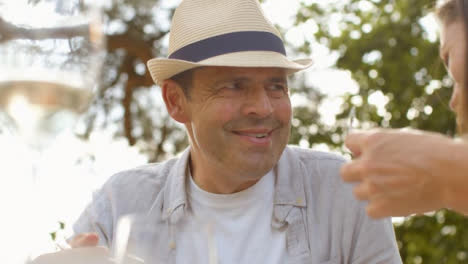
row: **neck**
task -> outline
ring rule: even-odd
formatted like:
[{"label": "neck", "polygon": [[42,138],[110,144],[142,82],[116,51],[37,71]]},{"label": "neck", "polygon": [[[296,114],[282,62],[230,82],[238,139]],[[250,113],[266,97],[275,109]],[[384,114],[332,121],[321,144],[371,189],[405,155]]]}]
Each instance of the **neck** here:
[{"label": "neck", "polygon": [[[190,157],[189,164],[192,177],[197,186],[206,191],[211,193],[220,194],[230,194],[242,191],[254,185],[259,181],[261,177],[254,179],[251,177],[241,177],[234,172],[228,171],[224,168],[219,168],[201,160],[197,160],[192,154]],[[243,181],[239,179],[250,179]]]}]

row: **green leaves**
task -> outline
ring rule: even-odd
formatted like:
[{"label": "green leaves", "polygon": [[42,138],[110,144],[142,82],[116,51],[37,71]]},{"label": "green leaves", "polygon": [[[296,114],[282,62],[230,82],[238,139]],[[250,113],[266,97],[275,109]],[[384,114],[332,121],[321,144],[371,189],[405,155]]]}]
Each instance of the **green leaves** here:
[{"label": "green leaves", "polygon": [[60,221],[58,223],[59,226],[58,229],[54,231],[49,233],[50,236],[53,241],[56,241],[57,239],[57,235],[65,229],[65,223]]},{"label": "green leaves", "polygon": [[[357,106],[358,116],[367,118],[377,126],[404,127],[410,126],[449,134],[453,133],[454,121],[453,116],[446,106],[451,91],[449,86],[443,86],[435,92],[427,93],[426,88],[434,80],[442,80],[446,74],[445,70],[438,56],[438,43],[429,41],[427,35],[427,29],[422,26],[420,19],[426,16],[433,1],[426,0],[410,1],[378,1],[352,0],[349,4],[332,6],[313,4],[303,6],[297,15],[297,25],[311,19],[315,20],[319,27],[316,39],[326,38],[329,49],[339,51],[341,55],[336,64],[337,68],[350,70],[354,79],[359,83],[360,90],[359,94],[364,102],[363,106]],[[384,110],[387,114],[377,113],[378,109],[368,105],[369,98],[375,91],[382,91],[384,95],[390,99]],[[350,94],[343,99],[347,103],[343,108],[343,113],[352,106],[351,97],[356,95]],[[308,51],[308,47],[301,47],[300,51]]]},{"label": "green leaves", "polygon": [[[337,115],[335,125],[331,126],[324,125],[319,115],[313,110],[303,107],[295,110],[295,117],[297,126],[293,127],[291,142],[297,144],[302,140],[307,139],[310,145],[325,143],[333,149],[340,150],[342,142],[339,137],[346,126],[346,118],[351,107],[355,105],[357,109],[357,118],[365,123],[367,127],[378,126],[399,128],[408,126],[420,129],[435,131],[450,135],[454,134],[455,120],[448,106],[452,85],[438,56],[439,44],[429,38],[428,29],[423,26],[421,19],[427,16],[436,1],[428,0],[402,1],[359,0],[350,0],[347,4],[334,1],[327,4],[303,4],[296,17],[296,24],[300,25],[313,18],[319,29],[314,38],[332,50],[339,52],[340,56],[336,64],[336,68],[352,71],[352,78],[360,85],[357,94],[344,94],[342,100],[341,113]],[[399,247],[404,263],[414,264],[425,263],[468,263],[468,219],[451,211],[443,210],[433,214],[407,218],[402,224],[395,227]],[[309,42],[298,49],[302,52],[310,51]],[[319,105],[324,96],[312,100],[310,105]],[[372,104],[373,100],[381,103]]]},{"label": "green leaves", "polygon": [[404,262],[409,264],[426,263],[432,264],[441,263],[445,263],[449,264],[456,263],[467,263],[468,259],[468,230],[465,229],[468,224],[468,218],[447,210],[441,210],[434,214],[419,216],[415,216],[407,219],[403,224],[394,226],[399,243],[400,253]]}]

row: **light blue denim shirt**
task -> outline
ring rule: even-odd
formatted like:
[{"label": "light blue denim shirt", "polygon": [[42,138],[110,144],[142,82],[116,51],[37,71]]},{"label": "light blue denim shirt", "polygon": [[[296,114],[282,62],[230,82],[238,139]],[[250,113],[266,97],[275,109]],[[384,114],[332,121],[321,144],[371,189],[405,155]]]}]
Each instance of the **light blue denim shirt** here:
[{"label": "light blue denim shirt", "polygon": [[[356,200],[352,194],[352,186],[340,181],[339,168],[345,161],[340,157],[330,154],[292,147],[286,147],[275,169],[276,181],[272,227],[277,228],[286,227],[288,258],[292,264],[308,263],[313,264],[335,264],[351,263],[355,264],[402,263],[396,242],[391,219],[373,220],[366,215],[364,203]],[[186,149],[181,156],[158,164],[151,164],[119,173],[111,177],[95,195],[93,200],[74,225],[75,234],[86,232],[98,232],[101,245],[112,246],[117,220],[125,214],[152,212],[159,220],[155,227],[161,229],[161,234],[167,242],[167,252],[162,253],[169,264],[174,262],[177,246],[173,243],[178,224],[184,216],[188,204],[185,186],[190,149]]]}]

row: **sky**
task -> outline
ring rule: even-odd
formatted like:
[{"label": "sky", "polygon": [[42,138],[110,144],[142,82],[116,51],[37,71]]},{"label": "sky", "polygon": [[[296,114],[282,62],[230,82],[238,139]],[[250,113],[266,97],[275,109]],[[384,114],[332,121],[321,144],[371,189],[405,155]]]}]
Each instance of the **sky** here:
[{"label": "sky", "polygon": [[[24,252],[35,254],[46,251],[53,251],[55,246],[50,239],[49,233],[58,229],[58,221],[66,222],[66,231],[59,234],[59,239],[70,233],[70,224],[78,215],[92,196],[92,191],[100,187],[113,173],[147,163],[148,159],[134,147],[130,147],[126,140],[113,138],[113,130],[93,132],[88,142],[77,138],[69,131],[64,133],[57,138],[54,144],[40,155],[30,152],[20,138],[6,134],[0,136],[0,157],[3,174],[0,178],[0,207],[2,211],[0,247],[13,249],[8,251],[0,250],[0,259],[9,259],[14,261],[26,244],[34,252]],[[345,93],[356,93],[359,88],[356,82],[352,80],[350,72],[332,68],[337,58],[325,47],[313,42],[312,47],[312,58],[316,63],[306,74],[307,81],[329,97],[319,107],[324,124],[334,124],[334,115],[340,112],[341,95]],[[298,28],[292,27],[299,1],[289,1],[267,0],[263,6],[266,14],[274,22],[287,29],[285,38],[297,46],[307,40],[312,41],[316,27],[312,20]],[[38,12],[26,11],[12,8],[7,13],[25,22],[46,23],[51,21],[38,16]],[[422,20],[432,39],[436,39],[435,22],[430,17]],[[376,92],[369,103],[381,106],[385,104],[386,97]],[[293,105],[297,106],[308,102],[299,97],[293,97]],[[168,0],[163,3],[166,8],[175,5],[180,1]],[[327,150],[326,146],[322,145],[315,148],[322,150]],[[303,0],[303,2],[310,2],[314,0]],[[14,242],[7,238],[14,238]]]}]

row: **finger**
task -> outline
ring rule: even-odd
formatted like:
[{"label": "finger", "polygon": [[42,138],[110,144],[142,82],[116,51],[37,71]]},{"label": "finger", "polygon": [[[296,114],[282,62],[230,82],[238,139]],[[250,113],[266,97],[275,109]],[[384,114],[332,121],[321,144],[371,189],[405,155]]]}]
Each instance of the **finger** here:
[{"label": "finger", "polygon": [[359,200],[368,200],[370,197],[368,190],[368,182],[363,182],[354,187],[353,192],[354,196]]},{"label": "finger", "polygon": [[359,200],[370,200],[382,195],[385,195],[385,190],[381,189],[370,181],[366,180],[361,183],[354,188],[353,193],[355,197]]},{"label": "finger", "polygon": [[394,217],[407,216],[415,212],[411,210],[411,203],[406,199],[392,195],[384,195],[370,201],[366,208],[367,213],[371,218],[378,219],[386,217]]},{"label": "finger", "polygon": [[359,156],[361,155],[364,143],[369,134],[369,132],[359,131],[354,131],[345,137],[345,146],[352,152],[354,156]]},{"label": "finger", "polygon": [[368,170],[366,163],[361,159],[357,159],[355,160],[343,165],[340,169],[340,174],[342,179],[346,182],[358,182],[364,180],[367,175],[366,172]]},{"label": "finger", "polygon": [[373,175],[366,178],[374,185],[380,189],[384,189],[392,193],[396,194],[409,191],[415,188],[415,182],[411,178],[411,176],[405,175],[400,175],[397,171],[393,170],[386,171],[382,168],[382,173],[387,173],[385,174]]},{"label": "finger", "polygon": [[93,247],[98,245],[99,239],[98,235],[95,233],[82,233],[84,234],[79,234],[72,239],[69,243],[72,248],[89,247]]},{"label": "finger", "polygon": [[[381,197],[392,196],[398,197],[407,191],[405,190],[395,190],[391,188],[384,184],[378,184],[371,179],[377,178],[375,176],[367,177],[367,178],[354,188],[353,192],[355,196],[358,200],[374,200]],[[386,176],[378,176],[378,178],[386,178]]]}]

